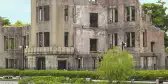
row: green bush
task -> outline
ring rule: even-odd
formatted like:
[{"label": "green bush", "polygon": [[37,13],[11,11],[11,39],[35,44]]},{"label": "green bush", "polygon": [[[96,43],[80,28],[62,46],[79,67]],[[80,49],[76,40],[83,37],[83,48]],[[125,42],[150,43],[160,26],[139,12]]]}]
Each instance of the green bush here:
[{"label": "green bush", "polygon": [[135,77],[143,80],[154,80],[158,78],[158,77],[162,77],[163,80],[167,80],[168,78],[168,70],[143,70],[139,71],[136,71]]},{"label": "green bush", "polygon": [[20,72],[19,70],[13,69],[0,69],[0,76],[8,76],[6,75],[11,76],[18,76]]},{"label": "green bush", "polygon": [[78,78],[89,78],[87,77],[91,78],[95,78],[94,79],[98,78],[98,75],[93,71],[68,71],[54,70],[23,70],[9,69],[0,69],[0,76],[4,76],[8,75],[13,76],[54,76],[59,77],[63,76],[63,77]]},{"label": "green bush", "polygon": [[[99,75],[93,71],[69,71],[53,70],[25,70],[21,71],[23,70],[9,69],[0,69],[0,76],[7,76],[5,75],[14,76],[50,76],[61,77],[59,78],[63,77],[76,78],[87,78],[98,79],[99,77]],[[147,80],[154,80],[159,77],[164,77],[161,79],[168,80],[168,70],[138,70],[137,72],[136,70],[135,76],[134,74],[134,78],[138,79]],[[129,77],[132,78],[133,78],[133,77]]]},{"label": "green bush", "polygon": [[88,82],[84,79],[82,78],[78,78],[66,79],[65,77],[61,77],[47,76],[35,76],[33,77],[24,79],[19,81],[19,84],[25,84],[29,83],[40,84],[57,84],[66,83],[81,84],[97,84],[93,82]]},{"label": "green bush", "polygon": [[55,76],[59,77],[62,76],[67,77],[74,78],[78,77],[76,78],[87,78],[88,77],[92,78],[96,78],[99,76],[97,75],[92,71],[67,71],[53,70],[23,70],[25,71],[20,71],[20,75],[23,76]]}]

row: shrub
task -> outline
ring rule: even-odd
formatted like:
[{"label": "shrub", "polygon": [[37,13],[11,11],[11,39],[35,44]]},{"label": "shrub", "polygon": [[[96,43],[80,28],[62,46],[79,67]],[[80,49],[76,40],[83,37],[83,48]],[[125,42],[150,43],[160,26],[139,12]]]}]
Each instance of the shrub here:
[{"label": "shrub", "polygon": [[93,79],[98,78],[98,75],[93,71],[68,71],[54,70],[23,70],[9,69],[0,69],[0,76],[4,76],[8,75],[13,76],[54,76],[59,77],[63,76],[63,77],[78,78],[89,78],[87,77],[91,78],[95,78]]},{"label": "shrub", "polygon": [[15,69],[0,69],[0,76],[7,76],[5,75],[14,76],[18,76],[20,71]]},{"label": "shrub", "polygon": [[168,78],[168,70],[143,70],[139,71],[136,71],[135,77],[143,80],[154,80],[158,78],[158,77],[162,77],[162,79],[167,80]]},{"label": "shrub", "polygon": [[[53,76],[62,78],[59,80],[63,80],[62,76],[63,77],[76,78],[86,78],[99,79],[97,78],[101,79],[104,77],[99,78],[99,75],[93,71],[68,71],[52,70],[25,70],[21,71],[23,70],[9,69],[0,69],[0,76],[7,76],[5,75],[14,76],[20,76],[18,75],[23,76]],[[148,80],[156,80],[156,78],[160,77],[164,77],[161,79],[168,80],[168,70],[137,70],[134,76],[129,78],[133,78],[133,77],[137,79]],[[74,80],[76,79],[71,79]]]},{"label": "shrub", "polygon": [[33,77],[24,79],[19,81],[19,84],[25,84],[29,83],[40,84],[56,84],[67,83],[82,84],[96,84],[92,82],[87,82],[85,79],[81,78],[67,79],[65,77],[61,77],[47,76],[35,76]]},{"label": "shrub", "polygon": [[20,71],[20,75],[23,76],[56,76],[58,77],[63,76],[64,77],[77,78],[75,77],[80,78],[87,78],[88,77],[92,78],[96,78],[99,76],[92,71],[67,71],[53,70],[23,70],[25,71]]}]

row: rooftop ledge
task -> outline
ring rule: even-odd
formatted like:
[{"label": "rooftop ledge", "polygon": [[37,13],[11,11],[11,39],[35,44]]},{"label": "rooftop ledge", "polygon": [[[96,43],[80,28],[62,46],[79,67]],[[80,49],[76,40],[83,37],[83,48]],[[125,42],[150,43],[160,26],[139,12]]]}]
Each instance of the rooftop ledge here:
[{"label": "rooftop ledge", "polygon": [[43,55],[47,54],[47,55],[51,54],[49,55],[64,55],[62,54],[66,55],[69,55],[74,54],[74,47],[34,47],[32,48],[26,48],[24,52],[26,56],[33,55],[43,54]]}]

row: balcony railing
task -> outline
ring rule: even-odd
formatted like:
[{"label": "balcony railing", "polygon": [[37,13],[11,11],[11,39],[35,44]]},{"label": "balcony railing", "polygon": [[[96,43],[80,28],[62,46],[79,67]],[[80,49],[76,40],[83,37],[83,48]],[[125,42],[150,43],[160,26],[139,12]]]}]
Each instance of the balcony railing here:
[{"label": "balcony railing", "polygon": [[34,47],[32,48],[26,48],[25,50],[25,54],[26,56],[31,55],[45,54],[46,54],[49,55],[47,54],[54,55],[64,54],[65,55],[74,54],[74,47]]}]

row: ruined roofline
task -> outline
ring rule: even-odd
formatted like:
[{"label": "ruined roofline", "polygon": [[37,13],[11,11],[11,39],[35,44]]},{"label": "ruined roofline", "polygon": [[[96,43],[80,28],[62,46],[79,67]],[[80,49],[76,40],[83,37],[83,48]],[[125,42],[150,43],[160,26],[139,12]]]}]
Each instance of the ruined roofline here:
[{"label": "ruined roofline", "polygon": [[20,28],[31,27],[31,25],[28,25],[24,26],[3,26],[3,28]]},{"label": "ruined roofline", "polygon": [[154,29],[158,30],[162,32],[166,32],[160,29],[160,28],[153,25],[152,24],[152,29]]}]

